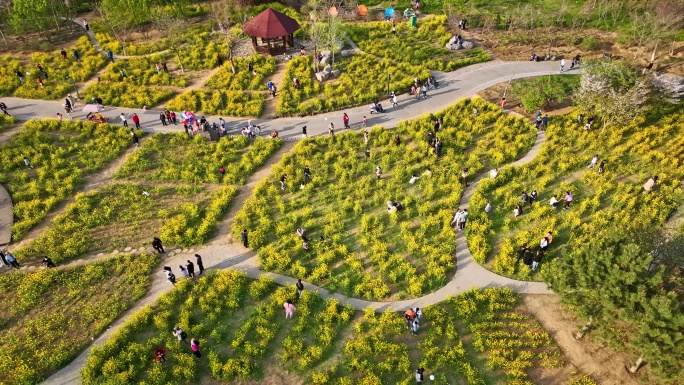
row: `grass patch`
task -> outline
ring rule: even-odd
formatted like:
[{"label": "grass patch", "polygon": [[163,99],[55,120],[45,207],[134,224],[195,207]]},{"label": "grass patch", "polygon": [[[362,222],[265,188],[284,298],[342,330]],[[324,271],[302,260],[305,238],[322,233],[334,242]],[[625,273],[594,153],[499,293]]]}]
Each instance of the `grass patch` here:
[{"label": "grass patch", "polygon": [[258,117],[262,112],[264,108],[265,98],[263,94],[255,92],[250,93],[239,91],[214,91],[192,90],[182,93],[166,104],[166,108],[171,110],[184,111],[182,110],[199,111],[209,114],[228,116],[249,117]]}]

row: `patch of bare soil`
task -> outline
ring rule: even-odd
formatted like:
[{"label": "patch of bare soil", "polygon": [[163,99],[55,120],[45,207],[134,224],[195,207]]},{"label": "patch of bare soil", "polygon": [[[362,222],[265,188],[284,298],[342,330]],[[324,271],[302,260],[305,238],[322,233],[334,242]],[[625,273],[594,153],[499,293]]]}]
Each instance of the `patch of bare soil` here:
[{"label": "patch of bare soil", "polygon": [[590,335],[586,335],[582,340],[576,340],[574,336],[582,322],[576,319],[573,314],[563,309],[558,296],[554,295],[544,295],[524,294],[523,299],[523,304],[527,311],[534,316],[559,346],[565,355],[566,365],[560,369],[551,370],[547,369],[535,369],[531,375],[537,384],[566,384],[572,372],[580,372],[589,376],[601,385],[640,385],[641,383],[626,372],[625,365],[630,365],[630,358],[606,346],[595,343],[590,340]]}]

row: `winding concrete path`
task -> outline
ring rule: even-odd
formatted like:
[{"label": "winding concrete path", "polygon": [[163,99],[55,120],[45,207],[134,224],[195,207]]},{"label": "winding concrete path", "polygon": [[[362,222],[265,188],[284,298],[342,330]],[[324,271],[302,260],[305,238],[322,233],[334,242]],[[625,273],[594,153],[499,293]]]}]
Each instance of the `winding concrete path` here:
[{"label": "winding concrete path", "polygon": [[[327,126],[331,120],[338,127],[342,127],[342,113],[348,113],[353,128],[359,128],[364,115],[368,118],[368,125],[381,125],[388,128],[395,127],[401,121],[418,117],[428,113],[433,113],[443,109],[462,98],[472,96],[479,91],[495,84],[513,79],[558,74],[557,62],[509,62],[493,61],[463,68],[450,73],[434,73],[440,85],[439,89],[428,91],[428,99],[415,100],[406,94],[399,95],[399,106],[392,108],[385,101],[386,113],[370,115],[369,106],[362,106],[313,116],[264,120],[252,119],[252,123],[262,126],[262,135],[267,135],[275,129],[283,139],[300,139],[302,126],[307,126],[309,136],[327,133]],[[58,112],[63,112],[62,101],[47,101],[6,97],[1,100],[7,104],[10,113],[20,120],[39,118],[54,118]],[[158,118],[159,109],[142,110],[142,105],[140,109],[108,107],[102,112],[113,123],[120,123],[119,115],[123,113],[129,116],[135,112],[140,116],[142,128],[152,132],[183,132],[182,126],[162,126]],[[230,133],[239,133],[247,123],[248,118],[225,118]],[[80,112],[84,103],[76,101],[77,112],[71,115],[78,119],[85,118],[86,113]],[[211,122],[218,121],[219,116],[204,115]],[[568,74],[579,73],[574,70],[563,73]]]},{"label": "winding concrete path", "polygon": [[0,185],[0,245],[4,245],[10,243],[11,239],[11,227],[13,224],[13,204],[10,196],[8,192],[4,186]]}]

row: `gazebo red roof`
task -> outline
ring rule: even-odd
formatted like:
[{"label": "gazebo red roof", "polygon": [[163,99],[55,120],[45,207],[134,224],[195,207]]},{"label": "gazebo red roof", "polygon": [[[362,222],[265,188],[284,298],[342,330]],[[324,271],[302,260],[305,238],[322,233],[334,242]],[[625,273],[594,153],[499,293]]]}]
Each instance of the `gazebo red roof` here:
[{"label": "gazebo red roof", "polygon": [[263,38],[276,38],[289,35],[301,28],[297,21],[286,15],[270,8],[269,8],[245,23],[242,30],[248,35]]}]

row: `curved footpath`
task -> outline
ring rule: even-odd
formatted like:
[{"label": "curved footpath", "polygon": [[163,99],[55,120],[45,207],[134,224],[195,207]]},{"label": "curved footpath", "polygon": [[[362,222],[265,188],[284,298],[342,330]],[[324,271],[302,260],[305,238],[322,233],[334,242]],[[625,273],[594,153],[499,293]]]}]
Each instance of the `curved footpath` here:
[{"label": "curved footpath", "polygon": [[[463,97],[470,97],[480,90],[510,79],[556,74],[556,63],[514,62],[491,62],[462,69],[438,78],[440,88],[428,93],[428,99],[414,100],[404,96],[398,108],[390,108],[386,114],[370,115],[366,106],[311,117],[278,119],[256,122],[262,126],[262,134],[277,129],[285,139],[300,139],[302,126],[307,125],[309,135],[319,135],[327,132],[327,117],[342,126],[341,119],[342,112],[347,112],[356,128],[364,115],[368,117],[369,125],[381,125],[394,128],[400,121],[440,111]],[[388,302],[376,302],[347,297],[305,282],[305,290],[318,290],[323,298],[336,298],[343,303],[349,303],[359,310],[371,306],[378,310],[392,309],[401,310],[411,307],[425,307],[473,288],[508,287],[517,293],[553,294],[543,282],[517,281],[494,274],[474,261],[466,243],[464,232],[458,231],[456,235],[456,253],[457,265],[454,277],[443,287],[420,298]],[[198,251],[207,269],[235,268],[245,271],[252,279],[268,274],[280,285],[294,284],[296,278],[260,271],[256,252],[243,248],[239,242],[232,242],[230,235],[224,234]],[[145,297],[139,301],[116,321],[72,362],[46,380],[44,384],[78,384],[81,370],[92,347],[102,344],[122,324],[131,313],[147,305],[152,304],[163,294],[173,289],[162,274],[153,274],[150,289]],[[11,112],[21,118],[33,118],[50,117],[61,109],[61,102],[4,98]],[[137,112],[146,130],[156,132],[177,132],[183,130],[172,126],[162,127],[157,118],[159,112],[116,108],[107,110],[109,116],[115,116],[122,112],[127,113]],[[545,140],[544,132],[539,132],[533,146],[526,155],[510,165],[519,166],[532,160],[538,153]],[[185,253],[177,250],[164,258],[163,265],[177,266],[192,258],[195,252],[191,250]],[[277,159],[273,159],[254,174],[243,188],[250,192],[259,181],[269,175],[271,166]],[[466,188],[461,199],[460,207],[464,208],[484,174],[478,177]],[[228,220],[223,227],[229,230],[233,216],[242,205],[235,201],[226,216]],[[233,123],[232,130],[240,130],[246,119],[228,118],[227,123]],[[250,194],[245,193],[240,201]]]},{"label": "curved footpath", "polygon": [[4,186],[0,185],[0,245],[8,244],[11,240],[11,229],[13,222],[13,204],[10,196],[8,192]]},{"label": "curved footpath", "polygon": [[[342,114],[347,111],[353,128],[360,128],[363,115],[367,117],[369,126],[381,125],[387,128],[394,127],[402,120],[415,118],[428,113],[435,113],[451,105],[459,99],[475,95],[478,91],[499,83],[512,79],[558,74],[558,64],[554,62],[511,62],[493,61],[466,67],[450,73],[434,73],[440,88],[428,92],[428,99],[415,100],[407,94],[398,95],[399,106],[392,108],[385,100],[384,105],[387,112],[371,115],[368,105],[313,116],[271,119],[251,119],[253,124],[262,126],[262,135],[266,135],[276,129],[283,139],[300,139],[302,126],[307,126],[309,136],[327,133],[328,124],[331,120],[340,132],[343,126],[342,121]],[[58,112],[63,112],[63,100],[49,101],[7,97],[1,99],[7,104],[9,113],[21,120],[40,118],[55,118]],[[128,116],[135,112],[140,116],[142,127],[148,132],[183,132],[182,126],[162,126],[159,120],[159,109],[143,110],[141,105],[139,109],[108,107],[102,112],[115,124],[120,124],[119,114],[124,113]],[[240,118],[224,117],[230,133],[237,134],[247,124],[248,118]],[[83,102],[76,101],[76,112],[72,114],[76,119],[83,119],[87,114],[80,111],[83,107]],[[203,115],[211,122],[218,121],[219,116]],[[566,73],[578,73],[577,69]]]}]

